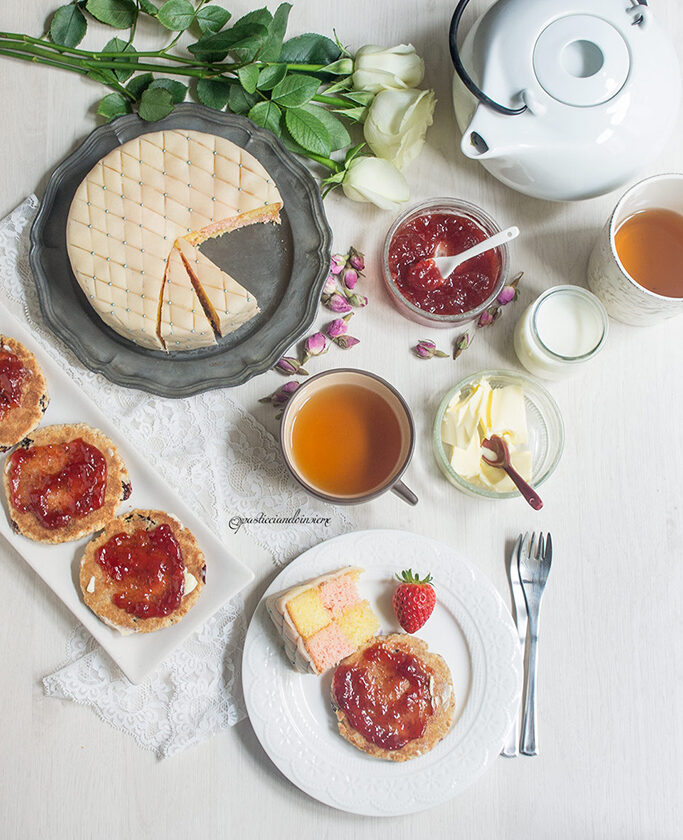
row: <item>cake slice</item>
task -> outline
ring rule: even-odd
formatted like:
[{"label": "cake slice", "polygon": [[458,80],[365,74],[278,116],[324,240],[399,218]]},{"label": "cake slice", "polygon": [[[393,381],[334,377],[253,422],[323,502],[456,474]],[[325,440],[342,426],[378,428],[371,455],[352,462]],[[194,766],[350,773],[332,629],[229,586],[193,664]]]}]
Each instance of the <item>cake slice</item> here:
[{"label": "cake slice", "polygon": [[186,270],[190,277],[195,290],[216,333],[220,336],[228,335],[255,316],[259,311],[256,298],[232,277],[221,269],[185,239],[178,239],[174,247],[179,250]]},{"label": "cake slice", "polygon": [[161,296],[159,303],[157,334],[166,351],[179,350],[186,350],[210,346],[216,343],[213,327],[196,292],[191,278],[186,268],[179,250],[173,246],[168,257]]},{"label": "cake slice", "polygon": [[379,622],[367,601],[360,598],[356,584],[363,569],[345,567],[266,598],[266,609],[284,641],[285,652],[295,669],[304,673],[320,674],[336,665],[375,635],[379,629]]}]

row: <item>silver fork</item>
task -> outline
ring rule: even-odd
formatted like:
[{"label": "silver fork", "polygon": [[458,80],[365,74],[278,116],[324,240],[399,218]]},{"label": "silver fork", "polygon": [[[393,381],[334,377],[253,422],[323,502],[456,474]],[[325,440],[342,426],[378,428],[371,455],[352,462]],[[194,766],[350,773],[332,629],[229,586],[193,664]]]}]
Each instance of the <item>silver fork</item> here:
[{"label": "silver fork", "polygon": [[[527,629],[527,609],[519,574],[519,556],[524,544],[524,540],[528,540],[528,534],[524,535],[520,534],[515,543],[510,556],[508,568],[511,592],[514,605],[514,616],[523,657],[526,643]],[[514,717],[506,743],[500,754],[505,757],[516,757],[518,753],[517,744],[519,721],[519,713],[517,712]]]},{"label": "silver fork", "polygon": [[540,532],[534,555],[535,534],[532,535],[527,552],[519,551],[519,574],[527,608],[529,629],[528,663],[524,710],[521,739],[520,752],[525,755],[538,755],[536,732],[536,690],[538,633],[541,601],[550,569],[552,558],[552,542],[550,532],[546,538]]}]

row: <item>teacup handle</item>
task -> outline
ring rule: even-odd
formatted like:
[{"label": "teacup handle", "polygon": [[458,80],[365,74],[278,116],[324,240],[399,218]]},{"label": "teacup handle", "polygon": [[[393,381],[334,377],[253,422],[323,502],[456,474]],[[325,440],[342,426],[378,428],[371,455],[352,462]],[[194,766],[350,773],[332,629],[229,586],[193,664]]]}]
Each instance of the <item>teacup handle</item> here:
[{"label": "teacup handle", "polygon": [[418,498],[400,479],[391,488],[394,493],[407,503],[414,506],[419,502]]}]

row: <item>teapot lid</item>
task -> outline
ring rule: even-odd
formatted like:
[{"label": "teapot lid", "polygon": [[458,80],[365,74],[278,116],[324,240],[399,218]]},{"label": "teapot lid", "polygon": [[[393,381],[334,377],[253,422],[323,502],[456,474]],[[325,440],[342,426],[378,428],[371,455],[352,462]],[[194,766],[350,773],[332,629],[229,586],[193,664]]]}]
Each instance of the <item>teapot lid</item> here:
[{"label": "teapot lid", "polygon": [[551,97],[567,105],[584,107],[602,104],[618,94],[628,78],[631,61],[628,47],[621,33],[603,18],[588,14],[571,14],[551,22],[541,33],[535,43],[533,53],[533,71],[540,85]]}]

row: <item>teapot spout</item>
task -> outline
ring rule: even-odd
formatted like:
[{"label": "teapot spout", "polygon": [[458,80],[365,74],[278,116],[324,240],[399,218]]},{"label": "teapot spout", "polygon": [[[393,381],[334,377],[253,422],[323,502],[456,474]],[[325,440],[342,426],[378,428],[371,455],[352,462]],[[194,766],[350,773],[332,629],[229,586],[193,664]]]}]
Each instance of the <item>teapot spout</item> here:
[{"label": "teapot spout", "polygon": [[512,146],[502,144],[496,140],[496,136],[504,126],[495,125],[497,115],[490,113],[482,113],[484,106],[480,105],[475,112],[469,124],[464,131],[461,140],[461,151],[466,157],[476,160],[488,160],[512,153]]}]

